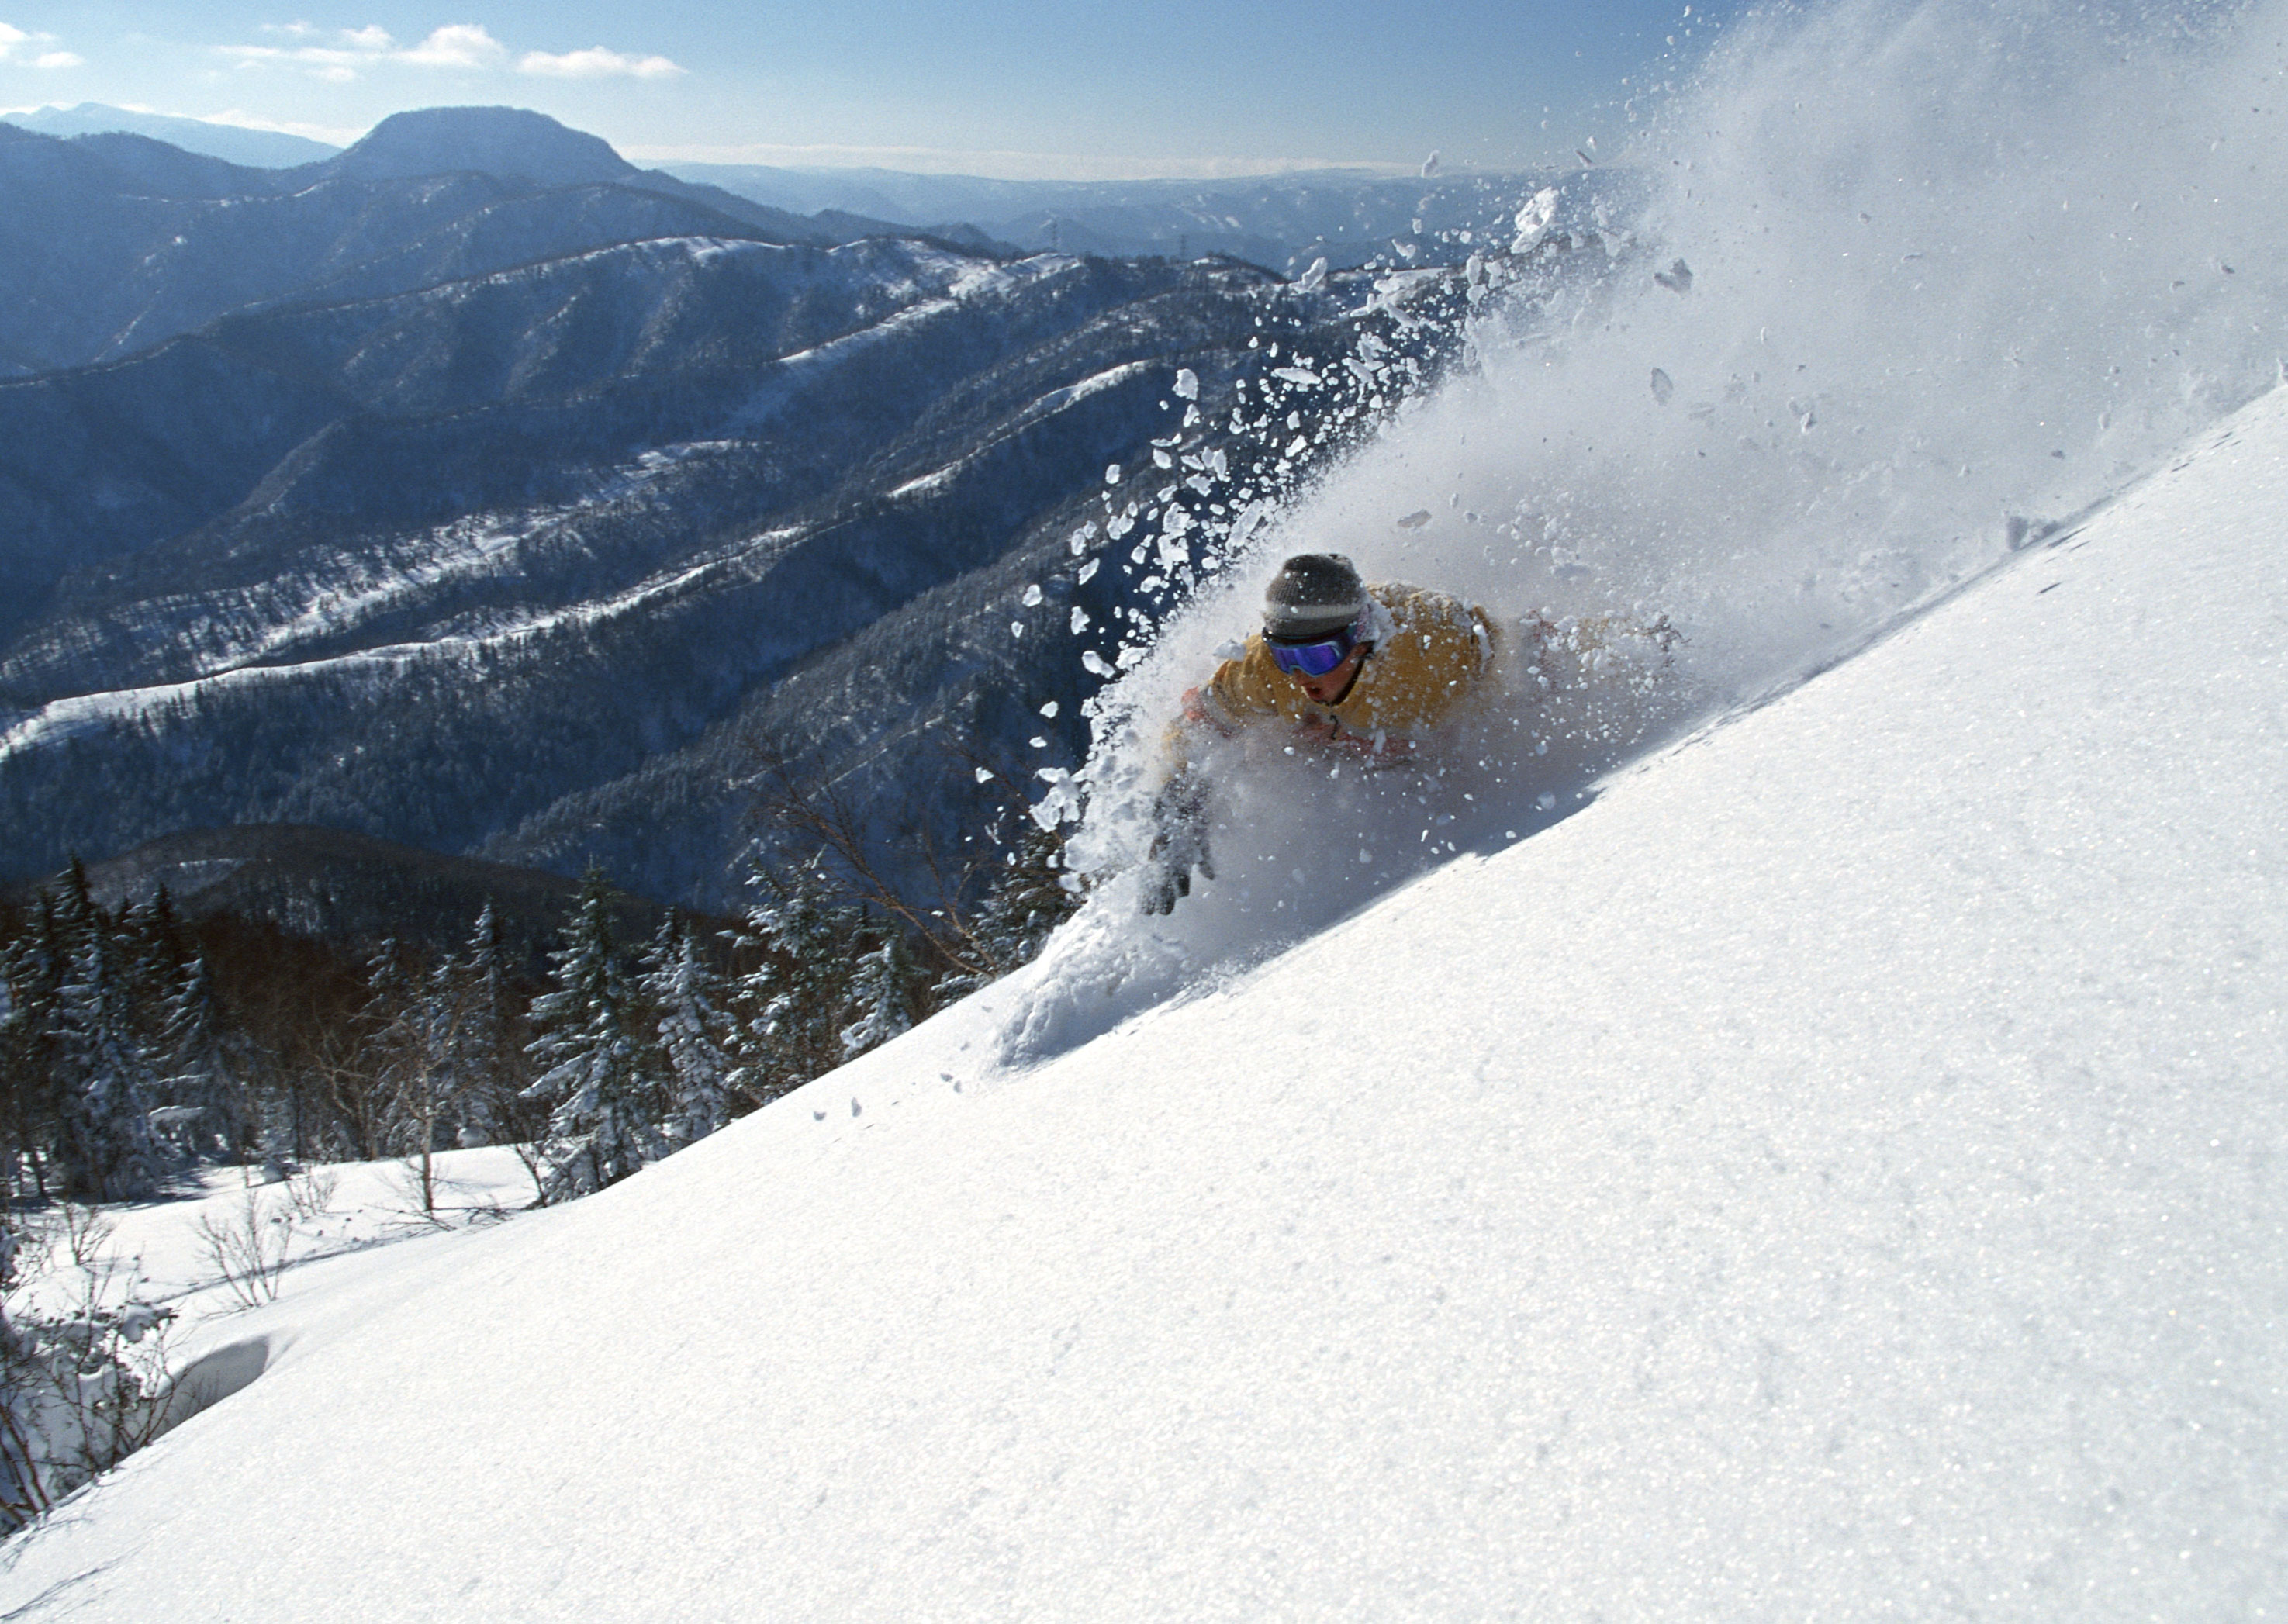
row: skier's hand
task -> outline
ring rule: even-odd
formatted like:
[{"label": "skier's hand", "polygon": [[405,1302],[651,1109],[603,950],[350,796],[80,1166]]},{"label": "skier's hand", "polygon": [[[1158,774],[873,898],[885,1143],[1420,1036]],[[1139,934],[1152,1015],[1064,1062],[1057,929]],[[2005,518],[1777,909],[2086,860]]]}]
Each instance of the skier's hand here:
[{"label": "skier's hand", "polygon": [[1148,852],[1141,900],[1143,912],[1158,915],[1171,914],[1178,899],[1189,895],[1193,870],[1212,881],[1214,875],[1209,843],[1206,788],[1188,773],[1171,780],[1155,798],[1151,812],[1155,833]]}]

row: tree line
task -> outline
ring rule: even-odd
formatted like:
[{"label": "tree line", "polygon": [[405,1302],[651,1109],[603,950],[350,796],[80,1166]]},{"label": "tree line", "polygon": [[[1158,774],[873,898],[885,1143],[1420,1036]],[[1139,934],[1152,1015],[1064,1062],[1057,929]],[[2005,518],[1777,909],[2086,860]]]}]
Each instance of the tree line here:
[{"label": "tree line", "polygon": [[1060,869],[1059,836],[1030,824],[963,893],[973,905],[915,907],[880,885],[856,849],[819,837],[803,856],[756,865],[752,904],[733,922],[671,914],[647,942],[616,940],[612,885],[591,867],[540,978],[521,968],[489,904],[449,951],[390,939],[356,949],[226,914],[185,922],[164,892],[107,908],[76,860],[28,907],[0,918],[0,1175],[7,1199],[115,1201],[158,1195],[179,1172],[200,1161],[270,1165],[273,1176],[307,1162],[405,1157],[417,1167],[425,1207],[433,1207],[433,1154],[452,1147],[512,1144],[528,1161],[539,1201],[556,1201],[606,1186],[901,1033],[940,1005],[1025,961],[1077,902],[1076,883]]}]

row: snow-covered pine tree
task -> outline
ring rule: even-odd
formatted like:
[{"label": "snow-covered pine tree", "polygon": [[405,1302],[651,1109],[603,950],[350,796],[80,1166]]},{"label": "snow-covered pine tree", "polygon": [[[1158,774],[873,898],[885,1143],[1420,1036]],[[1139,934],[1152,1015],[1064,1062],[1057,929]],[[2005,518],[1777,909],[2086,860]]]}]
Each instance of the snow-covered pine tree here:
[{"label": "snow-covered pine tree", "polygon": [[708,963],[688,923],[677,929],[666,927],[647,957],[642,991],[657,1011],[656,1032],[668,1073],[667,1137],[678,1147],[695,1142],[724,1127],[746,1085],[745,1068],[738,1052],[739,1027],[725,1009],[724,978]]},{"label": "snow-covered pine tree", "polygon": [[1068,831],[1064,825],[1045,829],[1030,816],[1021,819],[1020,836],[969,923],[968,946],[982,968],[957,970],[940,978],[931,990],[933,1002],[942,1003],[965,995],[1037,957],[1053,931],[1076,910],[1082,899],[1077,881],[1063,867],[1062,852]]},{"label": "snow-covered pine tree", "polygon": [[551,958],[555,987],[535,1001],[531,1018],[539,1034],[527,1048],[540,1073],[525,1095],[552,1106],[548,1128],[550,1171],[542,1199],[552,1201],[592,1192],[626,1177],[668,1151],[657,1124],[663,1113],[655,1056],[642,1027],[642,1011],[620,962],[609,923],[609,887],[600,869],[592,867],[584,876],[576,909]]},{"label": "snow-covered pine tree", "polygon": [[195,1131],[200,1137],[219,1141],[230,1153],[242,1160],[255,1149],[255,1129],[236,1039],[220,1005],[204,955],[192,954],[165,1005],[160,1049],[166,1074],[163,1087],[174,1105],[201,1111]]},{"label": "snow-covered pine tree", "polygon": [[10,942],[0,958],[0,977],[4,977],[5,1009],[0,1011],[0,1081],[4,1079],[11,1195],[22,1193],[16,1181],[27,1176],[35,1193],[44,1198],[46,1192],[46,1152],[56,1141],[60,1124],[60,1002],[68,963],[52,899],[44,893],[35,904],[24,933]]},{"label": "snow-covered pine tree", "polygon": [[133,1200],[155,1193],[163,1175],[163,1159],[148,1122],[155,1080],[151,1054],[138,1030],[119,945],[99,911],[90,908],[73,949],[57,1007],[60,1112],[57,1158],[67,1190],[95,1200]]},{"label": "snow-covered pine tree", "polygon": [[849,1021],[850,988],[856,964],[857,910],[838,904],[822,857],[783,873],[759,869],[752,882],[764,894],[747,914],[745,932],[762,952],[762,963],[741,983],[741,1002],[748,1010],[754,1056],[750,1066],[752,1093],[760,1104],[783,1094],[842,1063],[841,1029]]},{"label": "snow-covered pine tree", "polygon": [[845,1057],[854,1057],[903,1034],[912,1025],[911,1002],[916,976],[902,936],[894,924],[885,930],[877,947],[859,958],[851,984],[850,1001],[857,1011],[857,1018],[844,1027],[838,1034]]},{"label": "snow-covered pine tree", "polygon": [[128,986],[145,1035],[156,1052],[163,1049],[163,1034],[170,1007],[180,986],[189,957],[167,888],[162,883],[148,899],[129,905],[118,918],[117,931]]},{"label": "snow-covered pine tree", "polygon": [[467,1012],[461,999],[463,991],[452,956],[449,955],[431,969],[411,992],[398,1021],[398,1075],[392,1112],[393,1140],[410,1158],[422,1212],[433,1214],[435,1202],[434,1153],[458,1135],[460,1105],[472,1081],[462,1064],[461,1029]]},{"label": "snow-covered pine tree", "polygon": [[462,952],[446,965],[459,1016],[454,1047],[455,1064],[465,1082],[455,1137],[464,1145],[528,1139],[540,1125],[528,1120],[532,1107],[519,1098],[528,1081],[520,1031],[521,1018],[512,984],[510,962],[496,909],[488,899]]}]

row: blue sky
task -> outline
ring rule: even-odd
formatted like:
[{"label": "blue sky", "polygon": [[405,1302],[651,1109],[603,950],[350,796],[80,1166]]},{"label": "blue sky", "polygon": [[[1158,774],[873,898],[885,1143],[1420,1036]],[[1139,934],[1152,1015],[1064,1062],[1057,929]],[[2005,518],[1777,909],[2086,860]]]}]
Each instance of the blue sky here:
[{"label": "blue sky", "polygon": [[640,160],[852,163],[1021,175],[1214,174],[1331,162],[1414,165],[1434,148],[1453,166],[1505,167],[1560,159],[1592,132],[1609,149],[1626,124],[1619,103],[1705,44],[1708,22],[1738,8],[1670,0],[1454,0],[1428,7],[1349,0],[1001,0],[992,6],[854,0],[832,7],[698,0],[665,11],[583,0],[441,0],[441,5],[155,0],[0,0],[0,109],[89,100],[289,130],[341,143],[396,109],[463,102],[529,106],[599,134]]}]

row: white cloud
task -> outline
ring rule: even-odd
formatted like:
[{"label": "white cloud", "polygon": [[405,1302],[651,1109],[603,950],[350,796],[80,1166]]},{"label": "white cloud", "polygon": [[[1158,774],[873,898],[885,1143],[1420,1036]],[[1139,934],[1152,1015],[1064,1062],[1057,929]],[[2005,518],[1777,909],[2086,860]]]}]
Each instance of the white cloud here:
[{"label": "white cloud", "polygon": [[[378,25],[325,33],[303,21],[282,25],[263,25],[262,32],[313,44],[222,46],[221,53],[245,67],[281,65],[330,82],[354,79],[368,68],[386,66],[468,71],[503,69],[510,66],[510,51],[481,24],[466,23],[440,26],[417,44],[403,45]],[[683,75],[687,70],[664,56],[625,54],[600,45],[564,53],[528,51],[514,61],[515,71],[530,75],[577,79],[615,77],[660,80]],[[9,50],[8,31],[0,32],[0,58]]]},{"label": "white cloud", "polygon": [[5,23],[0,23],[0,62],[28,63],[36,68],[53,70],[83,66],[84,59],[68,50],[49,50],[34,55],[20,47],[57,44],[57,36],[41,32],[28,33]]},{"label": "white cloud", "polygon": [[506,58],[506,49],[481,25],[449,25],[435,29],[422,44],[404,51],[392,53],[394,59],[414,66],[469,68],[492,67]]},{"label": "white cloud", "polygon": [[[417,45],[401,47],[391,34],[377,26],[338,31],[334,44],[295,46],[243,45],[219,48],[222,54],[246,67],[277,64],[300,69],[322,79],[337,82],[355,78],[362,68],[388,65],[426,68],[488,69],[505,64],[508,51],[480,24],[456,24],[438,28]],[[295,37],[307,37],[315,32],[304,24],[292,24],[268,30]]]},{"label": "white cloud", "polygon": [[518,71],[528,75],[570,78],[626,76],[649,80],[671,78],[687,71],[664,56],[633,57],[599,45],[584,50],[559,54],[533,51],[526,53],[518,62]]}]

